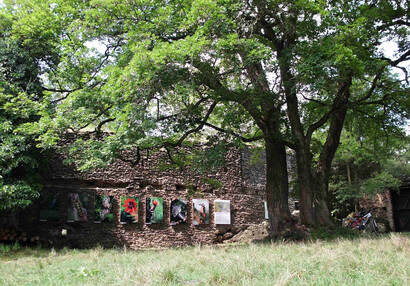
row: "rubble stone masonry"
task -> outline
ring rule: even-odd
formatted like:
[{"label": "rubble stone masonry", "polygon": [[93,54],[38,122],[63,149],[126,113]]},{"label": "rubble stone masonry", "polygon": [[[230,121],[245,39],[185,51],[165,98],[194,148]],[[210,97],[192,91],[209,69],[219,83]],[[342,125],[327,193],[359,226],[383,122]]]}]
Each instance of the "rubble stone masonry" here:
[{"label": "rubble stone masonry", "polygon": [[[206,173],[196,173],[189,170],[169,169],[159,168],[167,159],[167,153],[161,150],[151,154],[143,154],[141,162],[134,166],[118,159],[106,168],[84,173],[77,171],[75,167],[63,164],[64,154],[49,153],[47,169],[44,176],[43,195],[59,193],[60,203],[61,219],[57,221],[39,221],[39,203],[35,204],[20,215],[20,227],[52,242],[55,247],[66,246],[84,248],[100,245],[104,247],[124,246],[136,249],[141,248],[178,246],[215,243],[226,239],[254,224],[260,224],[264,219],[264,203],[265,191],[262,176],[264,179],[264,165],[252,167],[249,150],[232,149],[227,153],[224,166],[215,171]],[[88,217],[86,222],[67,222],[67,209],[70,203],[68,193],[86,194],[89,202],[87,207]],[[94,200],[95,195],[108,195],[114,197],[114,220],[110,222],[95,223]],[[138,222],[133,224],[120,224],[120,200],[122,196],[133,196],[139,198],[139,207]],[[145,197],[162,197],[164,201],[164,220],[162,224],[145,224]],[[170,226],[170,207],[171,199],[176,197],[188,200],[187,223]],[[210,204],[210,224],[192,225],[193,208],[191,199],[208,199]],[[231,225],[216,225],[214,221],[214,203],[215,199],[230,200],[231,212]],[[67,235],[62,235],[62,229],[67,229]],[[190,152],[186,149],[180,152]]]}]

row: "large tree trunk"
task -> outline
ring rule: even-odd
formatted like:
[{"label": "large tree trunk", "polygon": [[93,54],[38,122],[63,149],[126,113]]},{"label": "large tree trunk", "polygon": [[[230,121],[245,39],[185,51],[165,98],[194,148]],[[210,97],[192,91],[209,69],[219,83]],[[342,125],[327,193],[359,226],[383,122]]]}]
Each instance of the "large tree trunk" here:
[{"label": "large tree trunk", "polygon": [[277,55],[279,62],[281,76],[286,98],[287,108],[287,112],[295,145],[298,179],[300,195],[300,215],[302,223],[308,225],[314,225],[315,222],[314,217],[313,206],[314,192],[312,180],[312,171],[311,166],[312,158],[310,150],[310,142],[306,137],[304,133],[304,129],[299,112],[299,105],[296,92],[297,90],[295,79],[291,72],[291,58],[289,57],[292,44],[295,40],[292,35],[288,43],[283,46],[279,44],[277,46]]},{"label": "large tree trunk", "polygon": [[271,234],[276,235],[287,226],[291,220],[288,204],[288,176],[287,167],[285,146],[277,141],[271,136],[267,136],[265,140],[266,144],[266,177],[267,181],[266,188],[267,202],[270,226]]},{"label": "large tree trunk", "polygon": [[[290,226],[291,218],[288,203],[288,190],[289,192],[286,152],[285,146],[280,140],[281,136],[280,119],[281,107],[274,102],[277,100],[277,95],[271,92],[267,78],[261,63],[254,63],[246,66],[246,71],[256,90],[261,92],[259,105],[262,113],[254,110],[254,107],[245,101],[241,102],[258,124],[260,128],[264,132],[266,147],[266,196],[271,235],[276,235],[286,228]],[[242,53],[241,56],[246,63],[248,55]],[[263,94],[270,94],[270,100],[266,100]]]},{"label": "large tree trunk", "polygon": [[315,221],[314,218],[313,205],[313,201],[314,195],[313,190],[311,167],[311,155],[308,150],[304,151],[299,149],[296,152],[296,157],[298,177],[299,188],[300,198],[300,214],[301,222],[306,225],[314,225]]},{"label": "large tree trunk", "polygon": [[322,226],[331,226],[332,224],[330,217],[330,212],[328,204],[328,176],[324,170],[319,169],[316,173],[314,180],[315,182],[315,192],[314,207],[316,222],[317,225]]},{"label": "large tree trunk", "polygon": [[330,218],[330,214],[328,204],[328,183],[331,170],[331,165],[339,144],[340,142],[340,138],[343,128],[347,110],[347,105],[349,101],[350,93],[350,87],[352,83],[352,79],[350,75],[347,75],[340,83],[339,89],[333,105],[334,111],[331,118],[328,134],[317,164],[317,168],[315,174],[315,194],[314,205],[317,223],[322,226],[327,226],[332,225]]},{"label": "large tree trunk", "polygon": [[284,79],[284,84],[286,96],[288,118],[290,122],[295,143],[295,147],[300,198],[300,215],[302,223],[309,225],[313,225],[315,221],[314,219],[313,204],[314,192],[312,180],[312,168],[311,166],[312,158],[310,150],[310,141],[306,138],[300,118],[301,118],[298,109],[298,102],[296,94],[296,88],[289,70],[288,66],[281,66],[281,72]]}]

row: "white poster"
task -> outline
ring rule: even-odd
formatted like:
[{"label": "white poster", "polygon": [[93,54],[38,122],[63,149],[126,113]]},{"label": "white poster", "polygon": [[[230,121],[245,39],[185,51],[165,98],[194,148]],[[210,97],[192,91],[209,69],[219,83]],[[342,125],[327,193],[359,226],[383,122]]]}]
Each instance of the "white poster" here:
[{"label": "white poster", "polygon": [[216,200],[214,201],[215,205],[215,224],[230,224],[231,222],[230,209],[230,201],[228,200]]},{"label": "white poster", "polygon": [[264,205],[265,215],[265,219],[269,219],[268,212],[267,203],[265,200]]}]

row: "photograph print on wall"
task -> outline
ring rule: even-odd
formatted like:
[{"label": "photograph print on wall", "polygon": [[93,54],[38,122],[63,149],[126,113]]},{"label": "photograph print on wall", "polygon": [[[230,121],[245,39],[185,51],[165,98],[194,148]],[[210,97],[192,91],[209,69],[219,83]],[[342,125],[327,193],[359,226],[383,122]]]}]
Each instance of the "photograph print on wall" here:
[{"label": "photograph print on wall", "polygon": [[230,201],[228,200],[216,200],[214,201],[215,209],[215,224],[230,224],[231,222],[230,205]]},{"label": "photograph print on wall", "polygon": [[265,219],[269,219],[268,210],[267,206],[267,202],[265,200],[264,202],[264,217]]},{"label": "photograph print on wall", "polygon": [[155,197],[147,197],[146,200],[146,224],[150,224],[161,223],[163,222],[163,198]]},{"label": "photograph print on wall", "polygon": [[40,209],[39,220],[42,221],[56,221],[60,220],[61,216],[60,207],[60,202],[59,193],[54,193],[56,194],[41,194],[40,197]]},{"label": "photograph print on wall", "polygon": [[112,222],[114,218],[113,209],[113,203],[114,201],[113,196],[101,195],[96,195],[95,198],[95,221],[96,223],[105,222]]},{"label": "photograph print on wall", "polygon": [[124,196],[122,197],[121,198],[121,205],[120,212],[121,210],[120,219],[120,223],[125,224],[137,223],[138,221],[138,215],[139,207],[138,209],[139,197]]},{"label": "photograph print on wall", "polygon": [[193,204],[193,223],[194,225],[205,224],[209,224],[210,220],[209,209],[209,200],[203,199],[194,199],[192,200]]},{"label": "photograph print on wall", "polygon": [[67,213],[67,222],[86,222],[88,214],[87,210],[88,204],[88,197],[86,194],[82,193],[69,193],[69,200],[70,202]]},{"label": "photograph print on wall", "polygon": [[186,223],[187,215],[187,201],[183,199],[179,198],[175,198],[171,200],[170,215],[170,224],[173,225],[179,224]]}]

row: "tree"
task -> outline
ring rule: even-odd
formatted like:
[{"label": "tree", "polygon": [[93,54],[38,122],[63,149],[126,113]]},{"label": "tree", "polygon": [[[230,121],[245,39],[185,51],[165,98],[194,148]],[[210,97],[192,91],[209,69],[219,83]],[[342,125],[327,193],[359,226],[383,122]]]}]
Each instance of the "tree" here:
[{"label": "tree", "polygon": [[1,202],[0,211],[11,210],[28,206],[34,198],[38,197],[38,192],[41,186],[37,168],[39,164],[37,159],[38,153],[33,144],[34,138],[25,128],[27,123],[37,120],[40,107],[39,101],[42,90],[39,78],[39,67],[31,53],[22,47],[21,42],[10,37],[11,23],[5,18],[1,16],[0,35],[0,129],[0,196]]},{"label": "tree", "polygon": [[338,148],[335,158],[334,166],[330,180],[330,190],[336,198],[336,202],[339,206],[333,208],[334,213],[340,210],[334,209],[342,205],[350,204],[350,212],[353,206],[356,213],[361,209],[360,201],[363,197],[385,192],[387,188],[398,191],[398,187],[402,184],[402,180],[410,175],[409,167],[407,162],[408,158],[408,137],[395,121],[400,119],[388,116],[381,110],[372,106],[367,106],[366,112],[362,109],[360,114],[353,114],[358,112],[351,110],[347,116],[345,127],[342,134],[340,147]]},{"label": "tree", "polygon": [[[84,23],[75,22],[66,30],[74,30],[83,36],[78,50],[85,51],[85,42],[103,38],[110,58],[116,64],[107,67],[99,76],[107,82],[100,89],[88,84],[79,89],[71,88],[68,95],[51,95],[60,99],[55,122],[62,123],[59,128],[70,128],[76,131],[88,126],[94,128],[97,140],[77,141],[72,150],[86,150],[90,156],[85,155],[84,168],[94,167],[106,162],[114,155],[120,155],[123,149],[136,149],[135,162],[139,160],[139,149],[164,147],[169,150],[180,145],[190,137],[208,127],[247,142],[263,139],[267,147],[267,196],[272,232],[278,232],[290,218],[288,206],[288,188],[285,146],[280,132],[284,127],[282,106],[284,102],[278,92],[271,90],[261,63],[262,58],[270,57],[270,51],[249,36],[238,37],[237,32],[246,33],[246,27],[237,27],[233,17],[238,12],[232,2],[227,6],[229,17],[220,12],[217,3],[196,1],[188,3],[170,3],[164,8],[162,1],[152,1],[149,6],[141,2],[130,3],[95,1],[82,6]],[[66,57],[70,68],[63,66],[58,68],[49,82],[64,82],[63,86],[78,84],[66,75],[72,66],[73,56],[79,64],[78,70],[85,66],[79,52]],[[103,138],[99,136],[104,125],[113,133]],[[214,36],[211,30],[223,28],[223,34]],[[72,51],[71,47],[62,42],[62,51]],[[86,82],[82,73],[77,82]],[[49,90],[58,91],[58,87],[50,86]],[[59,2],[53,9],[53,15],[59,7]],[[214,37],[220,38],[217,42],[212,41]],[[62,94],[68,89],[61,89]]]},{"label": "tree", "polygon": [[[287,1],[255,1],[254,14],[261,27],[260,36],[264,37],[273,48],[279,66],[278,70],[282,83],[287,105],[287,113],[292,132],[293,145],[296,155],[301,204],[301,217],[303,222],[310,224],[330,225],[328,204],[328,182],[332,161],[338,146],[347,111],[354,107],[376,104],[385,107],[395,103],[400,96],[407,97],[408,87],[395,83],[396,79],[389,78],[389,65],[394,67],[409,58],[410,52],[406,43],[408,32],[408,5],[396,1],[379,3],[375,2],[346,1],[342,3],[330,1],[302,1],[295,4]],[[397,60],[387,59],[376,50],[383,37],[398,38],[399,54]],[[321,149],[317,162],[313,162],[312,145],[312,134],[326,127],[326,139]],[[400,105],[405,113],[408,102],[404,101],[404,105]],[[359,84],[363,89],[354,89]],[[398,113],[391,112],[391,117]]]},{"label": "tree", "polygon": [[[18,19],[24,19],[17,13],[18,7],[26,5],[29,9],[34,3],[27,1],[5,1],[1,4],[0,17],[0,135],[0,197],[1,201],[0,212],[5,210],[17,213],[19,209],[29,206],[35,198],[39,197],[39,192],[42,187],[41,170],[42,162],[40,154],[42,150],[36,146],[40,137],[54,143],[59,139],[51,136],[45,132],[49,127],[45,121],[40,122],[44,115],[52,111],[45,95],[44,85],[43,81],[47,72],[52,79],[49,72],[60,63],[60,52],[57,48],[54,33],[50,33],[50,29],[43,28],[27,29],[24,21],[18,23]],[[37,19],[31,18],[28,22],[39,27],[48,21],[37,14],[28,12],[27,17],[37,16]],[[58,28],[54,26],[54,32]]]},{"label": "tree", "polygon": [[[353,107],[388,104],[397,100],[397,94],[407,95],[404,85],[392,78],[388,66],[396,67],[410,56],[407,42],[408,6],[396,1],[278,1],[171,1],[164,5],[163,1],[73,1],[53,1],[39,9],[21,7],[18,32],[28,36],[24,28],[35,15],[46,14],[47,23],[64,22],[61,39],[57,39],[62,55],[63,63],[50,73],[47,90],[53,91],[51,99],[57,100],[55,121],[59,130],[71,129],[77,131],[86,127],[93,128],[96,140],[78,140],[72,149],[76,153],[82,150],[84,155],[78,158],[84,168],[100,166],[127,149],[135,149],[135,164],[140,160],[139,151],[145,148],[163,147],[170,151],[196,134],[210,135],[209,128],[225,134],[227,140],[249,142],[262,139],[267,155],[267,197],[271,231],[276,234],[291,221],[287,204],[288,184],[286,165],[286,147],[294,149],[297,159],[302,221],[307,224],[330,224],[327,195],[330,167],[338,146],[347,111]],[[399,54],[396,59],[386,59],[377,49],[385,36],[399,44]],[[312,152],[312,135],[319,131],[326,131],[326,141],[320,148],[318,161],[314,162]],[[103,55],[87,47],[95,40],[106,47]],[[109,136],[101,138],[103,128],[111,132]]]}]

